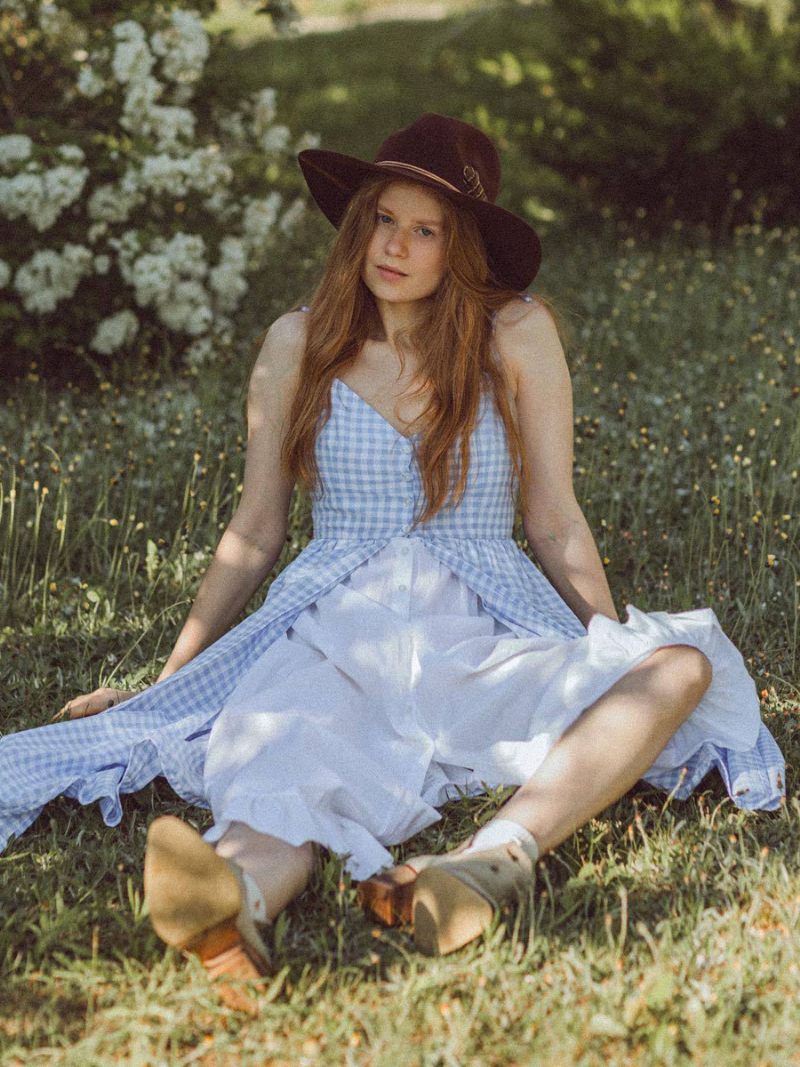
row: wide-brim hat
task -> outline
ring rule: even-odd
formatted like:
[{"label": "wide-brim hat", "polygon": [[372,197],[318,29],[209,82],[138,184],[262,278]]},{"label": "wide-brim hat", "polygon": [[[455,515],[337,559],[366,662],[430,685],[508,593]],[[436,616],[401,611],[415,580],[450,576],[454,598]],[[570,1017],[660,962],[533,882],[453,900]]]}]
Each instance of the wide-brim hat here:
[{"label": "wide-brim hat", "polygon": [[483,238],[490,268],[500,283],[516,290],[526,289],[537,274],[541,260],[541,244],[538,234],[527,222],[494,202],[499,191],[501,171],[498,153],[491,139],[475,127],[458,119],[434,113],[424,113],[419,119],[389,136],[379,147],[372,162],[328,150],[308,149],[299,152],[298,161],[311,194],[327,218],[338,228],[351,198],[368,177],[394,175],[398,178],[415,181],[430,187],[473,215]]}]

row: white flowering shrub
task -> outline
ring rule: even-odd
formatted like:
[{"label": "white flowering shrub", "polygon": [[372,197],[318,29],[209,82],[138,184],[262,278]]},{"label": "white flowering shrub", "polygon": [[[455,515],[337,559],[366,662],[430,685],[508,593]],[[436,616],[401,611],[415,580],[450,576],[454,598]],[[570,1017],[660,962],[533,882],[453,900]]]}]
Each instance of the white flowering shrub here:
[{"label": "white flowering shrub", "polygon": [[[201,21],[215,6],[206,0],[189,7],[126,0],[113,6],[89,0],[67,6],[37,0],[0,0],[0,44],[8,70],[19,72],[0,89],[0,104],[12,120],[10,132],[0,135],[0,360],[13,372],[35,361],[41,372],[82,361],[107,370],[131,353],[176,356],[198,365],[236,342],[235,316],[255,273],[265,271],[305,209],[296,152],[319,143],[314,134],[295,135],[276,119],[276,93],[269,87],[226,105],[204,69],[218,41],[210,38]],[[289,0],[275,0],[264,9],[276,19],[292,17]]]}]

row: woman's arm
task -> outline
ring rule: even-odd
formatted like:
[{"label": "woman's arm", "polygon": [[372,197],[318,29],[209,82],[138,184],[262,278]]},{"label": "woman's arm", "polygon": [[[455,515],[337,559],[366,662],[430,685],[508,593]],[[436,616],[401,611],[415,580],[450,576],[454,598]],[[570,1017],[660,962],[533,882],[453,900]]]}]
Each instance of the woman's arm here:
[{"label": "woman's arm", "polygon": [[250,378],[247,405],[248,438],[242,493],[237,509],[223,535],[200,585],[192,607],[172,651],[157,680],[167,678],[224,634],[236,621],[249,600],[266,578],[279,558],[285,542],[293,483],[280,472],[280,455],[305,343],[306,316],[298,312],[285,314],[273,323],[267,334]]},{"label": "woman's arm", "polygon": [[528,304],[523,307],[516,303],[506,306],[498,316],[496,330],[497,349],[510,369],[516,388],[516,410],[529,476],[528,494],[522,501],[523,530],[535,556],[550,582],[585,626],[596,612],[619,621],[597,546],[576,497],[573,486],[573,412],[570,376],[556,327],[548,310],[542,304]]},{"label": "woman's arm", "polygon": [[[292,485],[280,472],[280,453],[305,343],[306,315],[298,312],[284,314],[270,326],[250,378],[247,404],[248,436],[242,494],[237,509],[220,540],[177,641],[157,681],[169,677],[226,632],[233,625],[255,591],[259,588],[278,560],[285,542]],[[78,718],[94,715],[122,703],[134,693],[105,687],[69,700],[54,717]]]}]

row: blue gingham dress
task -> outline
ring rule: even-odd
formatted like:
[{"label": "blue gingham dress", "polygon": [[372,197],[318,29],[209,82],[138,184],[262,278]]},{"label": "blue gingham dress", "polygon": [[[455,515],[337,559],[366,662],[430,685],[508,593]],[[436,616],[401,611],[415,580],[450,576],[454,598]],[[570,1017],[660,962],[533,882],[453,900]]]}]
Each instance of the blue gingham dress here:
[{"label": "blue gingham dress", "polygon": [[488,389],[482,396],[478,422],[471,439],[467,488],[459,506],[442,509],[424,526],[413,523],[424,501],[414,449],[419,434],[407,438],[340,379],[333,380],[330,415],[315,443],[321,482],[312,499],[313,539],[273,581],[262,607],[171,676],[106,714],[25,730],[0,738],[0,849],[32,823],[48,801],[61,794],[85,804],[98,801],[105,823],[116,826],[122,816],[120,794],[137,791],[161,774],[186,801],[212,810],[214,824],[205,837],[214,842],[234,820],[297,844],[310,839],[346,856],[350,872],[363,879],[392,860],[386,846],[403,841],[438,818],[438,806],[461,791],[474,795],[487,785],[522,784],[569,725],[621,676],[661,646],[686,643],[704,651],[713,666],[713,683],[643,778],[684,799],[714,766],[737,807],[775,809],[784,796],[784,760],[761,718],[757,693],[740,653],[725,635],[710,607],[681,613],[643,612],[629,604],[624,624],[596,614],[586,628],[512,538],[516,481],[503,426]]}]

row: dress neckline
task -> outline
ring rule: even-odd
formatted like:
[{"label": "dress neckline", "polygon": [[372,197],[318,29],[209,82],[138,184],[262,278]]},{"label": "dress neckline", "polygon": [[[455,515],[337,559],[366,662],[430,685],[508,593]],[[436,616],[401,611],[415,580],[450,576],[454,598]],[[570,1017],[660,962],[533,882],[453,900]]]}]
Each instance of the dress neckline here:
[{"label": "dress neckline", "polygon": [[350,394],[365,407],[371,412],[393,432],[398,436],[407,441],[410,442],[421,436],[420,431],[409,435],[403,433],[376,408],[365,399],[342,379],[334,376],[333,381],[340,384]]}]

